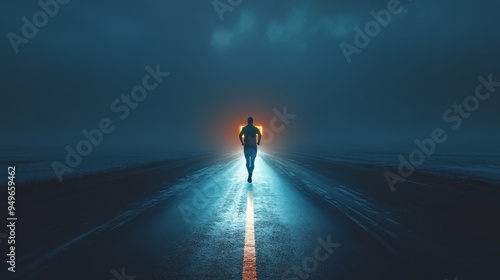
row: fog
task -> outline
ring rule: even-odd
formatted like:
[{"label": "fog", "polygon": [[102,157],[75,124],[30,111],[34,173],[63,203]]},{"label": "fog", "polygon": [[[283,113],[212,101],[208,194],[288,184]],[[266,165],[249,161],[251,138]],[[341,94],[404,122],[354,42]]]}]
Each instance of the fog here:
[{"label": "fog", "polygon": [[[254,116],[256,125],[264,125],[265,149],[298,151],[361,148],[388,149],[413,147],[414,140],[430,137],[433,129],[442,127],[449,137],[439,150],[500,151],[500,88],[475,104],[470,98],[466,117],[454,111],[447,119],[442,116],[455,104],[461,104],[482,84],[482,94],[489,92],[478,76],[500,82],[498,1],[401,1],[398,9],[366,46],[359,48],[355,45],[356,27],[362,29],[375,18],[370,11],[387,10],[389,1],[243,1],[221,14],[210,1],[72,1],[58,6],[58,10],[30,39],[23,35],[23,16],[33,22],[33,15],[43,8],[35,1],[3,1],[0,5],[2,39],[0,43],[1,58],[0,109],[0,146],[14,149],[39,148],[65,149],[66,145],[74,146],[85,137],[82,131],[98,128],[105,117],[115,126],[112,132],[103,134],[102,142],[94,150],[101,152],[112,149],[157,150],[167,153],[230,150],[238,147],[238,126],[244,125],[248,116]],[[169,74],[154,88],[126,115],[112,111],[112,104],[116,99],[123,106],[122,94],[128,95],[135,87],[143,85],[148,66]],[[347,59],[339,45],[344,42],[359,50]],[[12,44],[12,33],[24,38],[26,43]],[[290,118],[283,118],[285,106]]]}]

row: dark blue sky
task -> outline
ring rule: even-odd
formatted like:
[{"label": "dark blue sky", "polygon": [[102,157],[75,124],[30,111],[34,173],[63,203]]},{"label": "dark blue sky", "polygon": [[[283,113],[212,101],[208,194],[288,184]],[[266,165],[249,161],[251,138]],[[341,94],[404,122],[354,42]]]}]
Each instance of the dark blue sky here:
[{"label": "dark blue sky", "polygon": [[[443,149],[500,150],[500,88],[481,104],[456,131],[442,119],[445,111],[474,93],[480,75],[500,81],[500,44],[499,1],[437,1],[423,0],[401,1],[402,12],[392,15],[391,22],[348,63],[338,45],[343,42],[354,45],[355,26],[362,28],[373,19],[369,11],[387,9],[387,1],[243,1],[221,21],[211,1],[89,1],[73,0],[61,7],[27,44],[19,44],[17,55],[9,40],[9,32],[22,36],[22,16],[32,20],[35,13],[42,9],[35,0],[25,1],[3,1],[0,5],[1,56],[0,103],[1,146],[25,148],[51,147],[63,149],[67,145],[74,145],[83,138],[81,130],[96,128],[102,118],[111,118],[117,129],[105,137],[101,150],[113,147],[162,149],[166,151],[202,150],[237,145],[237,126],[244,123],[248,115],[254,116],[257,123],[267,126],[274,116],[272,109],[285,107],[296,116],[275,138],[269,147],[329,149],[349,147],[373,147],[380,148],[411,147],[415,138],[429,137],[433,128],[441,127],[449,133],[449,141],[441,145]],[[122,121],[110,109],[111,102],[141,83],[147,65],[158,65],[171,75]]]}]

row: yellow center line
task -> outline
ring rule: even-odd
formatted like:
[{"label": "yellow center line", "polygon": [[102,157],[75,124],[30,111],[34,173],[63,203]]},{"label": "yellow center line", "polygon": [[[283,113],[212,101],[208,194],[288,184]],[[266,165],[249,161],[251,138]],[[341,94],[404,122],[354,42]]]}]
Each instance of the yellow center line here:
[{"label": "yellow center line", "polygon": [[254,226],[254,215],[253,194],[251,190],[249,190],[247,200],[246,223],[244,247],[243,273],[242,280],[257,280],[256,263],[255,237]]}]

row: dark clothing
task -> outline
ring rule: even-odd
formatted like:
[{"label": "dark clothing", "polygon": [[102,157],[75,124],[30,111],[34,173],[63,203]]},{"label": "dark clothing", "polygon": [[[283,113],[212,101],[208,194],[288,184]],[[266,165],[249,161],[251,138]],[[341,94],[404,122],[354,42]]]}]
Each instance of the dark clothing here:
[{"label": "dark clothing", "polygon": [[248,148],[244,149],[244,154],[246,161],[246,166],[248,173],[253,173],[254,168],[254,164],[257,152],[257,149],[255,148]]},{"label": "dark clothing", "polygon": [[257,149],[257,135],[261,135],[259,129],[252,125],[248,125],[244,127],[243,128],[241,132],[243,134],[244,138],[244,147],[245,149],[249,148],[253,148]]},{"label": "dark clothing", "polygon": [[250,124],[244,127],[243,127],[240,133],[240,139],[243,134],[243,139],[244,153],[246,161],[246,167],[250,175],[254,169],[254,164],[257,152],[257,135],[259,135],[259,142],[261,133],[258,128]]}]

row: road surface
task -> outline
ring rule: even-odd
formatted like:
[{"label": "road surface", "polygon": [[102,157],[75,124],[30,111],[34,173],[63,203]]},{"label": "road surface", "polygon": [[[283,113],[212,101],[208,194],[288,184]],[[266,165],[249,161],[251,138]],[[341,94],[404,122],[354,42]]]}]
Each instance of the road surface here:
[{"label": "road surface", "polygon": [[[244,159],[240,154],[200,157],[139,167],[133,169],[71,181],[62,186],[47,186],[47,190],[19,197],[20,208],[24,209],[25,224],[19,228],[19,250],[16,274],[8,274],[9,279],[129,279],[433,279],[473,279],[466,276],[491,276],[495,271],[496,253],[472,246],[463,245],[467,253],[460,252],[461,237],[449,241],[442,231],[450,230],[426,220],[425,212],[399,205],[387,188],[377,190],[385,195],[375,195],[370,190],[356,187],[362,182],[376,188],[384,176],[361,167],[347,171],[326,166],[312,157],[270,155],[259,151],[252,183],[247,183]],[[490,260],[491,264],[476,260],[478,255]]]}]

